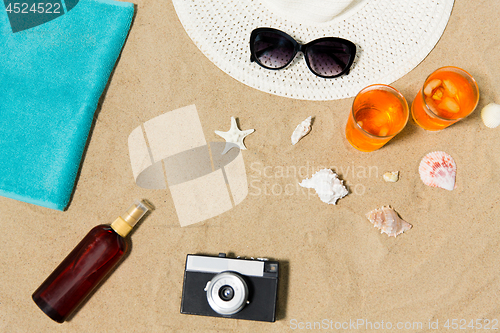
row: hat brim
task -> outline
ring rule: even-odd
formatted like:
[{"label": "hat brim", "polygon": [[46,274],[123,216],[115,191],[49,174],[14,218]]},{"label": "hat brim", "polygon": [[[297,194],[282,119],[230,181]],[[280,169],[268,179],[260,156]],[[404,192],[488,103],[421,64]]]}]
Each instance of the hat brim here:
[{"label": "hat brim", "polygon": [[[364,87],[374,83],[390,84],[403,76],[416,67],[433,49],[442,35],[452,12],[454,0],[368,0],[361,6],[357,6],[347,13],[322,24],[300,23],[280,16],[256,0],[217,0],[211,1],[187,0],[172,0],[178,16],[187,33],[204,55],[223,71],[239,81],[249,86],[268,93],[291,98],[309,100],[332,100],[353,97]],[[271,27],[282,30],[303,43],[325,36],[340,37],[351,41],[357,45],[356,58],[349,74],[333,79],[326,79],[315,76],[308,68],[301,54],[285,69],[277,71],[266,70],[250,60],[249,38],[252,30],[259,27]]]}]

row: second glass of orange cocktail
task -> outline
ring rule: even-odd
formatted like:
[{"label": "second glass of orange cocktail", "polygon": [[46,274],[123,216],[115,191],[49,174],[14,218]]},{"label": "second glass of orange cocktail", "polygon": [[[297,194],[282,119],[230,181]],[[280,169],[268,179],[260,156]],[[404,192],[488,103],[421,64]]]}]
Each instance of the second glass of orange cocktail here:
[{"label": "second glass of orange cocktail", "polygon": [[456,67],[448,66],[439,69],[432,73],[426,80],[412,103],[412,116],[415,122],[421,127],[427,130],[433,131],[437,131],[445,128],[466,117],[473,112],[477,105],[479,100],[479,92],[477,84],[473,77],[468,73],[462,69]]},{"label": "second glass of orange cocktail", "polygon": [[390,86],[381,84],[375,84],[367,87],[361,90],[355,98],[350,112],[346,127],[346,137],[352,146],[361,151],[369,152],[380,148],[384,145],[396,135],[406,126],[409,116],[409,112],[407,103],[405,99],[397,90]]}]

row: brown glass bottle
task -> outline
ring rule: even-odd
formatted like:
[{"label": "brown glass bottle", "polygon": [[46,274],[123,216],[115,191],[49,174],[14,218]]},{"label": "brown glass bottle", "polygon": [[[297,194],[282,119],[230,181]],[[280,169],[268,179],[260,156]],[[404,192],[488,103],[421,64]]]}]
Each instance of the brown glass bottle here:
[{"label": "brown glass bottle", "polygon": [[34,301],[44,313],[54,320],[60,323],[64,322],[68,317],[85,299],[120,261],[129,248],[129,239],[125,237],[148,210],[142,203],[137,202],[127,212],[124,217],[119,217],[110,225],[101,225],[94,227],[32,295]]}]

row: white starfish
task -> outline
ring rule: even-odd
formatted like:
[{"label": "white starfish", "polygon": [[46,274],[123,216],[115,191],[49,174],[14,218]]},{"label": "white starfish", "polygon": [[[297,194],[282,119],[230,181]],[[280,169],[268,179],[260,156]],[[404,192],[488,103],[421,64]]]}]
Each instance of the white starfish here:
[{"label": "white starfish", "polygon": [[254,129],[244,130],[246,131],[241,131],[238,126],[234,117],[231,117],[231,127],[229,131],[225,132],[215,131],[216,134],[220,136],[226,140],[226,145],[224,151],[221,153],[224,154],[236,145],[242,150],[246,150],[247,149],[244,144],[243,141],[245,137],[254,132]]}]

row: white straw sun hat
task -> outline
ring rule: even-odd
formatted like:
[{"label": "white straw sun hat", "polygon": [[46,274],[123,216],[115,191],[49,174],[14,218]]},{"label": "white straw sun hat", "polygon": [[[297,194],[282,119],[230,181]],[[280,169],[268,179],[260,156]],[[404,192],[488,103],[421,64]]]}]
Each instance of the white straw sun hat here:
[{"label": "white straw sun hat", "polygon": [[[390,84],[416,67],[432,50],[442,35],[451,14],[454,0],[173,0],[174,7],[181,22],[190,37],[202,52],[219,68],[237,80],[253,88],[276,95],[305,100],[331,100],[355,96],[362,88],[375,83]],[[356,57],[349,74],[333,79],[320,78],[311,72],[301,54],[283,70],[268,70],[251,61],[249,42],[251,32],[258,27],[269,27],[279,29],[304,44],[320,37],[339,37],[352,41],[357,47]]]}]

